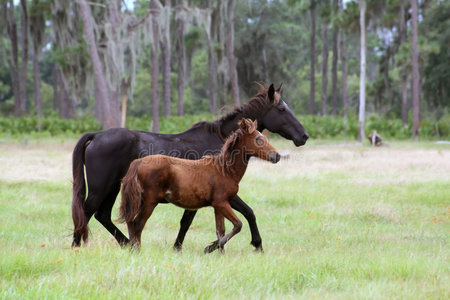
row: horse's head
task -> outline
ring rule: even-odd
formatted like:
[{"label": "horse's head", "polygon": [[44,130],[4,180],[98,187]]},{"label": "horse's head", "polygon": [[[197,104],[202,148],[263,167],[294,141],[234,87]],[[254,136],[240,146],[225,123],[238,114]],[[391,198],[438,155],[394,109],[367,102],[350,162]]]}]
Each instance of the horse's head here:
[{"label": "horse's head", "polygon": [[293,141],[296,146],[301,146],[305,144],[309,136],[305,129],[295,116],[281,97],[282,84],[276,91],[272,83],[267,90],[267,97],[270,102],[270,106],[263,116],[258,119],[258,130],[268,129],[270,131],[278,134],[285,138]]},{"label": "horse's head", "polygon": [[248,157],[255,156],[261,159],[269,161],[276,163],[280,160],[280,156],[276,149],[270,144],[265,136],[260,133],[257,129],[257,121],[253,121],[245,118],[240,120],[238,124],[240,129],[242,130],[242,134],[240,143],[243,150]]}]

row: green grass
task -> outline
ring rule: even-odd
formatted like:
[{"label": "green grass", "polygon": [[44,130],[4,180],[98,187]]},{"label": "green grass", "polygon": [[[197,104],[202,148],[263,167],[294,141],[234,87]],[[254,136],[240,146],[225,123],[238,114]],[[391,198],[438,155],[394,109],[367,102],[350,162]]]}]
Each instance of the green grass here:
[{"label": "green grass", "polygon": [[[182,253],[172,251],[182,210],[171,205],[159,205],[144,229],[142,249],[136,253],[119,247],[105,229],[93,218],[90,223],[91,232],[89,244],[76,250],[71,249],[71,187],[69,170],[43,181],[33,180],[31,174],[17,175],[17,168],[29,169],[19,163],[9,166],[6,162],[17,155],[42,157],[48,160],[48,147],[70,160],[70,147],[53,142],[50,147],[35,143],[0,144],[0,162],[3,174],[0,178],[0,299],[147,298],[168,298],[295,299],[301,298],[362,299],[449,299],[450,253],[449,249],[450,225],[450,147],[428,143],[391,143],[390,147],[374,149],[357,145],[332,146],[330,141],[312,143],[309,147],[297,149],[284,141],[276,140],[275,145],[282,151],[290,151],[291,158],[276,165],[253,161],[241,184],[239,195],[254,209],[263,241],[265,254],[255,253],[250,245],[250,234],[245,218],[243,230],[227,244],[225,254],[213,253],[205,256],[202,249],[215,239],[215,228],[212,208],[200,210],[187,236]],[[47,168],[64,168],[57,159]],[[119,224],[119,228],[126,233],[126,226]],[[116,204],[113,218],[118,218]]]}]

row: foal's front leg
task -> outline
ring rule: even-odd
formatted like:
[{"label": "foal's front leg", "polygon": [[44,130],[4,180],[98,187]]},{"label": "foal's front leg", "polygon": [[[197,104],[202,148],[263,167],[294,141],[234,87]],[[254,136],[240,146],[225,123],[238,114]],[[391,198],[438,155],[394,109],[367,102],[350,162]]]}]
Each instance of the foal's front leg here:
[{"label": "foal's front leg", "polygon": [[216,250],[217,249],[219,249],[220,253],[224,251],[224,246],[220,247],[219,244],[220,239],[224,236],[225,232],[225,228],[224,217],[221,213],[220,214],[216,208],[215,211],[216,231],[217,238],[219,238],[204,249],[204,253],[210,253]]},{"label": "foal's front leg", "polygon": [[224,217],[228,219],[233,225],[234,226],[232,230],[230,232],[219,239],[219,243],[218,248],[222,247],[235,235],[240,232],[240,231],[242,227],[242,223],[239,219],[234,213],[228,201],[218,201],[212,205],[217,211],[219,213]]}]

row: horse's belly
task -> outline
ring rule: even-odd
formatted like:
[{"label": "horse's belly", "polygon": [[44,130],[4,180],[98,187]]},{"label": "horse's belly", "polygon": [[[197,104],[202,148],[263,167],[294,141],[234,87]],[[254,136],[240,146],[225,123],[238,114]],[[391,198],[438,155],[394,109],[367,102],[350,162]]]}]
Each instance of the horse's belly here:
[{"label": "horse's belly", "polygon": [[182,208],[187,209],[195,210],[211,205],[210,201],[202,197],[197,197],[199,196],[194,194],[190,195],[180,195],[176,193],[172,193],[170,190],[166,192],[164,199],[169,202],[173,204]]}]

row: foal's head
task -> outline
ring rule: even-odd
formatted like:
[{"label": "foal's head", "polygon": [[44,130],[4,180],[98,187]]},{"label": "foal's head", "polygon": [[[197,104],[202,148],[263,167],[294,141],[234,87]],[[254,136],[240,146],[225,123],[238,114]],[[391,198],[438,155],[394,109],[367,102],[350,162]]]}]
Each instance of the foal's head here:
[{"label": "foal's head", "polygon": [[257,157],[264,160],[271,161],[272,163],[276,163],[280,160],[280,156],[276,149],[269,143],[266,137],[257,130],[257,121],[252,121],[249,119],[241,119],[238,124],[241,133],[238,139],[238,145],[239,149],[242,149],[245,158],[248,159],[253,156]]}]

